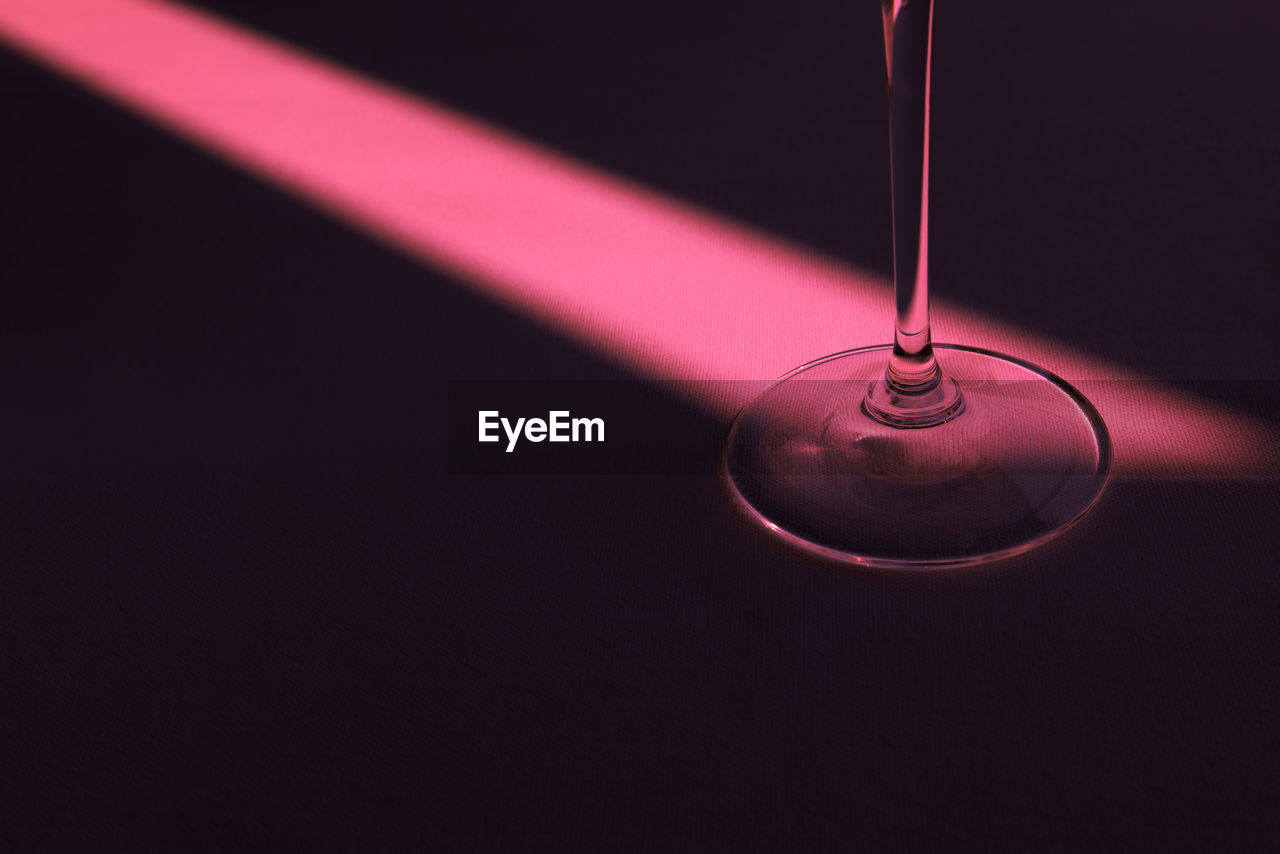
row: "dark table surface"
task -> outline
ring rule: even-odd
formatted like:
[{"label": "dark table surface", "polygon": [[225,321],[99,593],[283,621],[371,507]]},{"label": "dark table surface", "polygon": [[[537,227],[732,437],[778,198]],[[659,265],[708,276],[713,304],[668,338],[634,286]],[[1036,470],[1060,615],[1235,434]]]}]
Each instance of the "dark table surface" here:
[{"label": "dark table surface", "polygon": [[[710,475],[458,476],[445,467],[447,383],[456,379],[635,379],[623,368],[192,146],[16,52],[0,52],[0,188],[5,306],[0,315],[0,836],[46,849],[651,850],[1264,850],[1280,835],[1280,531],[1275,477],[1118,476],[1086,521],[1042,549],[973,572],[906,574],[834,567],[779,549],[742,524]],[[1280,10],[1141,0],[1101,11],[1066,2],[940,7],[935,27],[933,268],[964,286],[956,301],[1263,422],[1276,421],[1280,117],[1270,89]],[[890,262],[884,139],[859,132],[884,106],[879,14],[872,4],[656,3],[620,10],[574,0],[372,5],[209,1],[206,9],[716,213],[885,276]],[[646,414],[716,448],[725,423],[657,391]]]}]

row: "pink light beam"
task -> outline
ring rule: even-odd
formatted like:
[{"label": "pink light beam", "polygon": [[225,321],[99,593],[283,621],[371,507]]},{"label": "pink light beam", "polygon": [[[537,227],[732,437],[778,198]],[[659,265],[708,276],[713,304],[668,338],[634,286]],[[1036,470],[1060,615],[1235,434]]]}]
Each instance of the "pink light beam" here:
[{"label": "pink light beam", "polygon": [[[803,363],[835,351],[886,341],[891,333],[891,294],[886,281],[579,163],[414,94],[402,92],[200,11],[158,0],[0,0],[0,41],[423,263],[448,272],[504,305],[653,381],[666,384],[726,420],[743,404],[752,384],[712,382],[724,380],[768,381]],[[1230,412],[1055,342],[940,301],[935,311],[937,338],[1001,350],[1042,365],[1074,382],[1095,402],[1113,433],[1118,474],[1185,477],[1270,477],[1280,474],[1280,433],[1271,425]]]}]

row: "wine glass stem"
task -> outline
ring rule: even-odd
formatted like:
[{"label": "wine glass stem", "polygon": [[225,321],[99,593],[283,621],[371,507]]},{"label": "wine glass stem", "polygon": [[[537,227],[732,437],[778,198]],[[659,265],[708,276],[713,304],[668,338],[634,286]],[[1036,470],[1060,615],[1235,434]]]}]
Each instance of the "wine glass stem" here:
[{"label": "wine glass stem", "polygon": [[907,394],[927,393],[939,384],[940,374],[931,343],[928,298],[928,204],[930,71],[932,0],[882,0],[889,96],[895,301],[896,305],[894,348],[885,379],[896,392]]}]

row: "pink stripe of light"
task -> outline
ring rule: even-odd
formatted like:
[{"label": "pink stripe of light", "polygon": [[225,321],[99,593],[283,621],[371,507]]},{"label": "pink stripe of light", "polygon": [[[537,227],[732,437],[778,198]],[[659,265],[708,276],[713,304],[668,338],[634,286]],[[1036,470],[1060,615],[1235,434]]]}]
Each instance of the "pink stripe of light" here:
[{"label": "pink stripe of light", "polygon": [[[0,0],[1,41],[427,264],[451,272],[487,295],[655,381],[769,379],[824,354],[889,339],[891,310],[889,286],[882,279],[629,183],[419,97],[389,87],[193,9],[156,0]],[[1280,472],[1280,434],[1269,425],[1229,412],[1023,330],[939,301],[934,312],[936,337],[1001,350],[1041,364],[1075,382],[1099,407],[1114,435],[1118,472],[1152,475],[1245,476]],[[675,383],[700,405],[727,418],[742,404],[742,384]]]}]

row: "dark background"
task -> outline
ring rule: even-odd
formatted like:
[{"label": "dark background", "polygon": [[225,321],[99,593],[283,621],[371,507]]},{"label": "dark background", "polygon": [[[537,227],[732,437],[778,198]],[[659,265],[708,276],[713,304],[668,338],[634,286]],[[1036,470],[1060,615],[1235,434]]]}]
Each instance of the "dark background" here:
[{"label": "dark background", "polygon": [[[24,847],[147,850],[304,847],[373,850],[1000,850],[1265,849],[1280,833],[1280,587],[1274,481],[1116,479],[1086,522],[1034,553],[977,570],[917,575],[842,569],[787,553],[745,528],[709,476],[451,477],[444,452],[448,382],[521,378],[632,380],[624,373],[15,55],[0,51],[0,90],[10,118],[0,136],[4,296],[0,338],[0,835]],[[1263,418],[1276,420],[1276,225],[1280,124],[1269,83],[1280,10],[1141,0],[1101,10],[1065,3],[944,5],[935,20],[932,271],[939,293]],[[679,197],[887,275],[889,254],[882,42],[874,3],[807,4],[534,2],[319,4],[214,1],[204,7]],[[648,413],[714,448],[725,425],[655,392]]]}]

